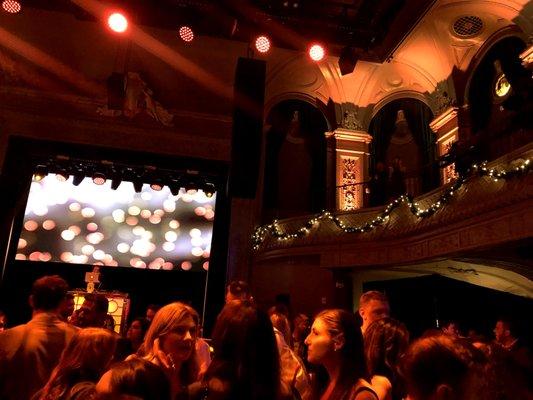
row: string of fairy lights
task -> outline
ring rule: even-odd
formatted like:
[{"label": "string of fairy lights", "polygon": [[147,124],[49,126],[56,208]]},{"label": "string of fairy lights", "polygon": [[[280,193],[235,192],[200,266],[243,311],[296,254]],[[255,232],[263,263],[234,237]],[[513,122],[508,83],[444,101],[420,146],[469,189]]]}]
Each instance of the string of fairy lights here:
[{"label": "string of fairy lights", "polygon": [[[407,204],[412,214],[419,218],[425,218],[429,217],[448,203],[462,186],[467,178],[467,176],[459,176],[450,187],[447,188],[431,205],[426,208],[420,207],[418,203],[413,201],[411,197],[405,194],[390,202],[379,215],[361,225],[348,225],[330,211],[325,210],[309,219],[300,227],[291,233],[284,233],[281,229],[277,220],[267,225],[259,226],[254,232],[252,236],[252,245],[254,250],[258,249],[268,236],[272,236],[279,241],[285,241],[300,238],[308,234],[310,230],[318,226],[321,220],[329,220],[334,222],[337,227],[347,233],[361,233],[368,232],[388,221],[391,213],[403,203]],[[503,169],[487,167],[487,161],[477,164],[472,164],[470,170],[472,176],[488,176],[492,181],[496,182],[503,179],[510,179],[514,177],[527,174],[531,170],[532,164],[530,159],[519,159],[510,163],[507,168]]]}]

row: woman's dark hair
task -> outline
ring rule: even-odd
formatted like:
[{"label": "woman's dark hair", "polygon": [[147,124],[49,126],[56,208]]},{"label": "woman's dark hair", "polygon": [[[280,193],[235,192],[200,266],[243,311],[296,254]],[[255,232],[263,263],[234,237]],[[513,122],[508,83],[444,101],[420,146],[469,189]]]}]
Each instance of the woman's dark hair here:
[{"label": "woman's dark hair", "polygon": [[46,400],[59,399],[68,394],[68,391],[77,383],[88,381],[96,383],[100,377],[107,369],[115,351],[116,343],[115,336],[110,332],[104,329],[98,328],[87,328],[78,331],[73,337],[63,352],[57,366],[53,371],[49,380],[44,387],[40,399]]},{"label": "woman's dark hair", "polygon": [[409,333],[404,324],[392,318],[387,317],[373,322],[366,330],[364,336],[365,354],[368,370],[370,376],[379,375],[387,377],[392,384],[393,398],[403,398],[404,386],[399,378],[398,369],[400,358],[405,352],[409,344]]},{"label": "woman's dark hair", "polygon": [[[367,379],[368,375],[364,353],[362,334],[353,314],[347,311],[340,309],[330,309],[320,312],[314,319],[321,319],[332,336],[343,335],[344,343],[339,352],[341,357],[340,374],[337,384],[329,398],[336,399],[341,399],[350,390],[359,379]],[[319,387],[316,389],[320,392],[325,388]]]},{"label": "woman's dark hair", "polygon": [[209,380],[214,378],[225,382],[228,388],[227,398],[246,400],[276,400],[279,396],[280,372],[278,351],[272,325],[267,313],[258,310],[248,301],[232,301],[225,306],[219,315],[212,336],[215,353],[204,379],[209,385]]},{"label": "woman's dark hair", "polygon": [[473,382],[471,379],[476,373],[481,374],[481,370],[484,360],[483,354],[468,342],[462,339],[452,337],[448,335],[440,334],[419,339],[412,343],[402,359],[401,366],[401,372],[406,381],[408,393],[422,399],[429,398],[441,384],[446,384],[456,393],[465,393],[468,383]]},{"label": "woman's dark hair", "polygon": [[154,364],[138,357],[135,357],[127,361],[123,361],[116,364],[110,369],[111,373],[110,384],[110,393],[113,395],[125,395],[134,396],[143,400],[170,400],[170,384],[161,368]]}]

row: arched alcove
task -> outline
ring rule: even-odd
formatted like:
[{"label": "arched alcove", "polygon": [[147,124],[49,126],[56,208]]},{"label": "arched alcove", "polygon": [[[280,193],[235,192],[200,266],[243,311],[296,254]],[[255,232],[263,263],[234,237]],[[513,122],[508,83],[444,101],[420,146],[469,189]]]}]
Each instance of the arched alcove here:
[{"label": "arched alcove", "polygon": [[268,128],[266,135],[265,165],[263,199],[263,221],[321,211],[326,205],[326,142],[324,134],[328,129],[327,122],[323,114],[315,106],[300,100],[285,100],[272,107],[266,121]]},{"label": "arched alcove", "polygon": [[520,53],[527,47],[522,39],[515,36],[510,36],[502,39],[493,44],[483,57],[471,75],[466,94],[470,110],[473,137],[473,141],[480,149],[482,158],[492,159],[517,147],[528,142],[527,131],[533,127],[531,120],[533,82],[530,72],[521,64]]},{"label": "arched alcove", "polygon": [[[378,163],[383,163],[386,171],[390,171],[387,177],[388,181],[386,198],[394,197],[405,191],[415,196],[435,188],[439,184],[438,169],[436,162],[436,140],[435,135],[430,129],[429,124],[433,118],[433,114],[428,106],[420,100],[409,98],[404,98],[391,101],[382,107],[373,118],[369,127],[369,133],[374,137],[371,146],[371,177],[375,174],[377,169],[381,169],[381,165],[377,168]],[[393,165],[400,169],[403,175],[404,189],[397,188],[400,184],[396,181],[398,174],[392,173]],[[401,166],[396,165],[399,158]]]}]

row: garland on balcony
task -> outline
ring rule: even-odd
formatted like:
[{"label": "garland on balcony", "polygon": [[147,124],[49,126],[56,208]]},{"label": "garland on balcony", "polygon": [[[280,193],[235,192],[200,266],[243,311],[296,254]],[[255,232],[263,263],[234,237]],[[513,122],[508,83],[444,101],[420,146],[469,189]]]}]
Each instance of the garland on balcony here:
[{"label": "garland on balcony", "polygon": [[[351,226],[347,225],[334,214],[332,212],[325,210],[306,221],[302,226],[292,233],[283,233],[280,228],[276,219],[271,224],[260,226],[255,230],[252,236],[252,241],[253,249],[257,250],[266,239],[269,234],[280,241],[284,241],[305,236],[312,228],[317,226],[321,220],[330,220],[334,222],[337,227],[341,229],[346,233],[362,233],[367,232],[381,225],[388,220],[391,212],[403,203],[407,204],[412,214],[420,218],[426,218],[432,215],[449,201],[464,183],[468,176],[459,176],[455,182],[432,204],[426,208],[422,208],[407,195],[402,195],[386,206],[382,213],[373,219],[359,226]],[[518,176],[527,174],[531,169],[532,164],[529,159],[519,159],[510,163],[508,169],[487,168],[487,160],[478,165],[473,164],[470,169],[472,176],[488,176],[495,182],[501,179],[508,179]]]}]

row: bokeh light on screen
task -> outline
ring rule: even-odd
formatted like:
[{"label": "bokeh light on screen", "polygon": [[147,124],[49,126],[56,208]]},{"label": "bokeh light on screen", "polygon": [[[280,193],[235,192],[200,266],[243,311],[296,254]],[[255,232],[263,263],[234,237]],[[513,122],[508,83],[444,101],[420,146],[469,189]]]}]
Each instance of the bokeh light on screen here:
[{"label": "bokeh light on screen", "polygon": [[186,191],[182,189],[175,197],[167,186],[156,192],[145,183],[141,193],[136,193],[131,182],[123,182],[116,191],[111,188],[111,181],[107,181],[102,185],[96,185],[88,177],[77,186],[73,185],[72,176],[66,181],[60,181],[52,173],[41,180],[32,182],[17,252],[15,259],[45,262],[49,261],[80,264],[88,264],[166,270],[203,271],[208,270],[216,196],[208,197],[201,191]]}]

